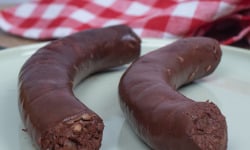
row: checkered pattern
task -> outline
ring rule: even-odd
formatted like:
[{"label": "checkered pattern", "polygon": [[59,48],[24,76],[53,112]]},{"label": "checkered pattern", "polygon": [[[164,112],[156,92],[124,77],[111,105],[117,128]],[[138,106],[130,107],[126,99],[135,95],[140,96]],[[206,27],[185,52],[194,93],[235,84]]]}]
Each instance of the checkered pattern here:
[{"label": "checkered pattern", "polygon": [[[137,34],[142,37],[155,37],[159,38],[176,37],[182,37],[200,35],[206,32],[208,25],[243,9],[250,9],[250,4],[249,0],[140,0],[136,1],[130,0],[40,0],[21,4],[15,7],[4,10],[0,12],[0,28],[5,31],[13,34],[28,38],[37,39],[50,39],[63,37],[80,30],[91,28],[102,27],[119,24],[126,24],[132,27]],[[243,37],[250,32],[250,18],[247,25],[239,34],[234,37],[233,41],[240,37]],[[226,42],[231,43],[232,41],[228,41]]]}]

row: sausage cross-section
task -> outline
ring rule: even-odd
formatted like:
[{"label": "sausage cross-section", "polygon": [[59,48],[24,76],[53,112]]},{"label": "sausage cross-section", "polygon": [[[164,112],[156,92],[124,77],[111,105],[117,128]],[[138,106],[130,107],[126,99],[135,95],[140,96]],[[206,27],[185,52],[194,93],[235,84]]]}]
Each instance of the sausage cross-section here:
[{"label": "sausage cross-section", "polygon": [[104,126],[102,119],[74,96],[73,89],[81,80],[95,72],[129,63],[140,55],[140,38],[128,27],[123,25],[115,26],[97,29],[92,29],[80,32],[58,40],[56,40],[41,48],[30,57],[21,68],[19,75],[19,107],[23,122],[27,130],[38,149],[45,150],[97,150],[101,147],[102,134]]},{"label": "sausage cross-section", "polygon": [[141,57],[130,66],[121,78],[119,86],[120,105],[129,123],[139,137],[153,149],[158,150],[226,150],[227,146],[227,127],[225,118],[217,106],[213,103],[209,101],[197,102],[188,98],[176,90],[180,87],[213,72],[216,68],[220,61],[222,52],[219,43],[213,39],[202,37],[194,37],[179,40],[171,44],[158,49]]}]

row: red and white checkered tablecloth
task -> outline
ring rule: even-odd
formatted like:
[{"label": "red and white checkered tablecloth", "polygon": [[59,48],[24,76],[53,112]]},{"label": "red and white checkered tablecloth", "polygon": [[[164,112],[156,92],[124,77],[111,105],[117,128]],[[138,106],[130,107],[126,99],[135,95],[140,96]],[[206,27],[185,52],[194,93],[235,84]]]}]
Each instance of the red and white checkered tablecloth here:
[{"label": "red and white checkered tablecloth", "polygon": [[159,38],[178,37],[182,37],[202,35],[206,34],[212,26],[219,23],[222,28],[228,24],[222,22],[226,20],[230,23],[230,19],[236,21],[240,27],[237,32],[223,39],[224,43],[229,44],[242,38],[249,37],[250,29],[250,0],[139,0],[135,1],[131,0],[38,0],[25,3],[0,11],[0,28],[5,31],[23,37],[35,39],[50,39],[63,37],[78,31],[90,28],[102,27],[119,24],[126,24],[132,27],[137,34],[142,37],[155,37]]}]

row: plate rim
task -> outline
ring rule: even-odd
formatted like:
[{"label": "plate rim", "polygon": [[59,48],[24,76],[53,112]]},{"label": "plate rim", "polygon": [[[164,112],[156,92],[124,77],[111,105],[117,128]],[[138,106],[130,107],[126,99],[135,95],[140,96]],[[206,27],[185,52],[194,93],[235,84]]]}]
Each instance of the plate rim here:
[{"label": "plate rim", "polygon": [[[51,42],[52,41],[47,41],[45,42],[41,42],[33,44],[24,45],[12,47],[10,48],[6,48],[0,51],[0,56],[3,55],[8,55],[14,53],[21,53],[25,51],[35,51]],[[161,46],[172,43],[173,42],[179,39],[168,38],[164,39],[158,38],[142,38],[142,46]],[[250,55],[250,50],[244,48],[236,47],[233,46],[220,44],[223,51],[227,50],[234,51],[247,54],[248,55]]]}]

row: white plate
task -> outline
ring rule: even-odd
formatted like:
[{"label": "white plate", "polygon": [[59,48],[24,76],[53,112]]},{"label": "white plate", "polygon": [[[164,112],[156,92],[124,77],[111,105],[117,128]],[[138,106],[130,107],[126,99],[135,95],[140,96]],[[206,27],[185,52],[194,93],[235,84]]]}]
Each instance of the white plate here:
[{"label": "white plate", "polygon": [[[215,72],[211,75],[195,82],[193,84],[179,90],[185,95],[199,101],[208,99],[216,103],[226,117],[228,128],[228,150],[249,150],[250,144],[250,133],[249,129],[250,125],[250,120],[248,115],[250,114],[250,72],[249,68],[250,64],[250,51],[236,48],[223,46],[223,55],[221,63]],[[145,150],[149,149],[135,136],[123,116],[118,103],[118,99],[117,88],[120,76],[124,70],[104,73],[90,77],[81,84],[75,90],[75,95],[92,109],[96,111],[104,120],[105,126],[102,146],[101,150]],[[0,115],[0,150],[34,150],[29,137],[26,133],[22,131],[23,127],[19,114],[17,98],[17,83],[18,73],[20,68],[27,58],[39,48],[45,43],[34,45],[19,47],[1,51],[0,54]],[[144,39],[142,45],[142,50],[143,54],[171,42],[168,40]]]}]

